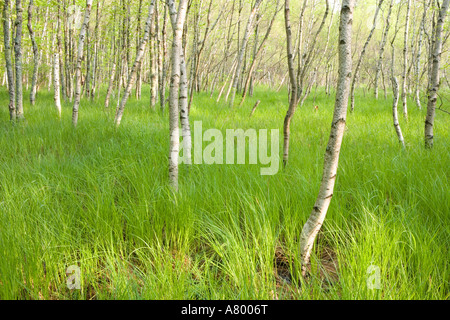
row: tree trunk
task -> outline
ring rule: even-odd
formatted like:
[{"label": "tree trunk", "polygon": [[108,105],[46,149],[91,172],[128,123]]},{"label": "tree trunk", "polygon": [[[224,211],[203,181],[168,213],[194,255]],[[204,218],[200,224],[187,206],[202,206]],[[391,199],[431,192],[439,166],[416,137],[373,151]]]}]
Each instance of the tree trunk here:
[{"label": "tree trunk", "polygon": [[129,74],[126,87],[120,104],[117,109],[115,119],[115,125],[118,127],[121,121],[126,103],[131,92],[135,80],[138,67],[143,56],[144,56],[145,48],[150,36],[150,30],[153,18],[155,0],[152,0],[151,5],[150,3],[148,17],[146,23],[144,32],[144,36],[140,44],[139,49],[138,55],[136,56],[135,61]]},{"label": "tree trunk", "polygon": [[355,101],[354,94],[356,82],[358,81],[359,70],[361,66],[362,61],[365,54],[366,50],[373,35],[374,31],[376,27],[378,14],[382,4],[384,0],[379,0],[379,2],[376,8],[376,9],[373,21],[373,25],[369,35],[364,45],[357,63],[355,71],[353,77],[351,87],[351,112],[355,111],[354,110]]},{"label": "tree trunk", "polygon": [[237,62],[237,66],[234,74],[230,102],[230,107],[233,107],[236,93],[238,85],[240,78],[243,60],[244,60],[244,56],[251,31],[253,25],[253,21],[255,16],[259,9],[260,3],[261,5],[262,0],[256,0],[248,20],[246,28],[242,42],[242,44],[239,49],[239,53]]},{"label": "tree trunk", "polygon": [[289,107],[286,115],[284,121],[283,131],[284,135],[283,160],[283,165],[286,166],[288,162],[289,154],[290,125],[292,117],[294,114],[297,104],[297,85],[295,76],[294,65],[293,53],[292,48],[292,36],[290,20],[290,0],[285,0],[285,11],[284,9],[285,17],[286,43],[287,49],[287,54],[289,74],[290,84],[290,93]]},{"label": "tree trunk", "polygon": [[78,120],[78,112],[80,103],[81,93],[81,78],[82,76],[81,67],[83,56],[84,44],[87,30],[89,22],[91,9],[92,5],[92,0],[86,0],[86,7],[84,19],[83,24],[81,28],[79,41],[77,58],[76,75],[76,80],[75,97],[73,109],[72,120],[73,125],[76,127]]},{"label": "tree trunk", "polygon": [[333,193],[336,177],[341,146],[345,128],[350,85],[352,69],[351,44],[354,0],[343,0],[342,3],[339,33],[339,77],[337,86],[335,107],[330,136],[325,155],[323,174],[319,194],[310,216],[303,228],[301,235],[300,245],[301,253],[302,275],[305,276],[308,268],[311,253],[315,239],[324,221]]},{"label": "tree trunk", "polygon": [[[175,24],[173,28],[174,32],[174,36],[172,46],[172,67],[170,84],[169,103],[169,122],[170,140],[169,163],[169,174],[170,184],[175,191],[178,191],[178,168],[179,146],[179,109],[178,111],[179,103],[180,66],[181,62],[182,49],[182,41],[183,29],[186,16],[187,6],[187,0],[180,0],[178,11]],[[174,13],[174,0],[169,0],[169,11],[172,16]]]},{"label": "tree trunk", "polygon": [[428,86],[428,95],[427,114],[425,122],[425,144],[426,148],[433,148],[433,129],[435,114],[436,105],[438,94],[440,79],[440,64],[443,41],[443,27],[449,5],[449,0],[443,0],[436,25],[435,38],[432,59],[432,66],[430,80],[431,80]]},{"label": "tree trunk", "polygon": [[378,99],[378,88],[379,78],[381,71],[383,63],[384,52],[390,27],[390,17],[392,12],[392,8],[394,4],[394,0],[391,0],[388,12],[386,19],[386,23],[380,47],[379,56],[377,63],[377,67],[375,76],[374,91],[375,99]]},{"label": "tree trunk", "polygon": [[408,49],[409,23],[410,18],[410,14],[411,0],[408,0],[407,3],[406,25],[405,28],[404,38],[403,61],[402,85],[402,93],[401,95],[402,99],[403,111],[403,115],[405,119],[408,119],[407,102],[407,79]]},{"label": "tree trunk", "polygon": [[9,106],[10,120],[14,122],[16,118],[15,99],[15,91],[14,74],[12,61],[11,44],[10,16],[10,0],[4,0],[3,17],[3,23],[4,45],[4,51],[5,57],[7,78],[8,82],[9,102]]},{"label": "tree trunk", "polygon": [[61,111],[60,90],[60,84],[59,73],[60,75],[59,66],[60,66],[59,55],[60,54],[56,53],[54,55],[53,69],[53,73],[54,93],[54,100],[56,109],[58,113],[59,118],[61,118]]},{"label": "tree trunk", "polygon": [[22,9],[21,0],[16,0],[16,21],[15,25],[16,31],[14,47],[15,55],[15,67],[16,77],[15,101],[16,117],[19,121],[24,119],[23,104],[23,87],[22,83],[23,79],[22,72],[23,71],[22,66]]},{"label": "tree trunk", "polygon": [[30,0],[28,8],[28,23],[27,25],[29,32],[32,44],[34,59],[34,66],[33,71],[31,88],[30,97],[30,101],[31,105],[35,105],[36,94],[36,90],[39,65],[40,60],[38,48],[36,41],[34,32],[32,26],[32,11],[34,6],[33,1],[34,0]]}]

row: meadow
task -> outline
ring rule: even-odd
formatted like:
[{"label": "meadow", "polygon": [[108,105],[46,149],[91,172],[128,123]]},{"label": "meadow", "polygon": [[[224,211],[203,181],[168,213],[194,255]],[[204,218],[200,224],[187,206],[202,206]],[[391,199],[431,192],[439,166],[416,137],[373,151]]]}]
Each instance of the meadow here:
[{"label": "meadow", "polygon": [[[274,176],[260,176],[260,165],[180,165],[179,193],[173,193],[168,185],[169,117],[149,108],[148,85],[140,101],[130,97],[120,128],[116,129],[113,124],[116,100],[112,101],[110,110],[104,110],[103,91],[93,102],[82,98],[78,126],[74,129],[71,122],[71,104],[64,101],[61,120],[57,117],[51,92],[39,91],[36,106],[30,107],[25,93],[25,122],[11,125],[7,108],[8,96],[4,87],[0,91],[0,153],[0,299],[448,299],[450,290],[449,250],[450,238],[450,115],[436,110],[434,149],[424,149],[424,122],[426,110],[419,110],[409,99],[409,121],[399,118],[407,146],[404,151],[398,142],[392,122],[391,95],[376,101],[371,93],[357,92],[355,112],[348,115],[334,195],[323,227],[314,248],[311,275],[306,279],[301,278],[299,259],[299,238],[301,230],[311,211],[318,193],[334,104],[334,95],[326,96],[320,88],[315,102],[312,94],[303,107],[298,108],[292,122],[289,165]],[[282,125],[288,105],[287,90],[275,91],[261,87],[241,107],[229,108],[226,102],[216,103],[206,92],[195,96],[189,121],[203,121],[203,129],[280,129],[280,149],[282,145]],[[68,290],[66,268],[72,265],[80,266],[81,274],[81,290]],[[369,266],[378,266],[380,273],[380,289],[370,288],[367,284]],[[262,101],[250,119],[249,114],[257,99]],[[440,94],[449,98],[448,91]]]}]

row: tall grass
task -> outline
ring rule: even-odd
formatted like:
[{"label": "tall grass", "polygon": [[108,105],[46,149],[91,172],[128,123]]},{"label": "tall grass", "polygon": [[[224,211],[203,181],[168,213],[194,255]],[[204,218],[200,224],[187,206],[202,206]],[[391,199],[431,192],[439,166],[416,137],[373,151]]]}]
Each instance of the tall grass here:
[{"label": "tall grass", "polygon": [[[40,92],[34,108],[25,102],[26,123],[10,125],[6,106],[0,113],[0,299],[380,299],[449,299],[450,141],[450,117],[442,112],[437,114],[435,126],[435,148],[425,151],[423,133],[425,110],[417,110],[410,100],[409,122],[401,121],[407,149],[403,151],[397,140],[391,119],[391,101],[357,94],[355,113],[349,115],[343,144],[334,196],[313,254],[311,277],[301,280],[298,257],[299,235],[317,196],[334,104],[334,100],[320,92],[315,102],[308,101],[296,113],[292,123],[289,167],[272,176],[260,176],[259,165],[197,165],[180,167],[180,192],[174,195],[168,187],[168,164],[169,142],[168,117],[150,109],[148,92],[139,102],[132,98],[127,105],[121,127],[116,130],[113,125],[114,110],[104,111],[103,100],[82,100],[78,128],[71,126],[71,104],[64,103],[61,122],[53,107],[51,93]],[[202,120],[204,129],[217,128],[224,132],[228,128],[281,129],[287,105],[287,93],[261,88],[241,106],[230,110],[225,103],[217,103],[206,94],[195,95],[190,121]],[[81,290],[69,290],[66,285],[66,267],[77,264],[81,270]],[[380,267],[381,290],[371,289],[367,286],[367,269],[371,264]],[[0,92],[0,105],[7,106],[8,97],[3,87]],[[262,101],[253,117],[249,119],[249,112],[257,99]],[[314,112],[313,105],[319,105],[319,112]]]}]

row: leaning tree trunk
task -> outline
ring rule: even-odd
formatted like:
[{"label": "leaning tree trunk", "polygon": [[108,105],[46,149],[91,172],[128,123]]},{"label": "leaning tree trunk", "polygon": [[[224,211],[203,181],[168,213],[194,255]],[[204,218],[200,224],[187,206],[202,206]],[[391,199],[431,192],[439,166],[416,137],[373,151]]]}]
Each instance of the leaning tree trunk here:
[{"label": "leaning tree trunk", "polygon": [[407,102],[407,77],[408,51],[407,46],[408,48],[409,25],[410,15],[411,0],[408,0],[407,5],[406,23],[404,37],[403,61],[402,86],[402,93],[401,95],[402,99],[403,111],[403,115],[405,119],[408,119]]},{"label": "leaning tree trunk", "polygon": [[352,69],[351,44],[353,15],[353,11],[355,0],[343,0],[342,3],[339,34],[339,75],[336,93],[336,99],[334,113],[329,140],[325,155],[323,175],[319,193],[311,214],[302,231],[300,241],[302,272],[302,276],[306,275],[311,253],[315,239],[324,221],[333,193],[336,177],[341,146],[345,128],[350,85]]},{"label": "leaning tree trunk", "polygon": [[138,68],[143,56],[144,56],[145,48],[150,36],[150,27],[152,22],[154,10],[155,0],[152,0],[151,5],[150,3],[148,17],[146,23],[144,32],[144,36],[139,47],[139,51],[135,59],[135,61],[129,74],[128,77],[127,83],[124,94],[120,103],[117,109],[115,119],[115,125],[118,127],[120,124],[123,114],[125,106],[134,84]]},{"label": "leaning tree trunk", "polygon": [[78,49],[77,59],[76,74],[76,78],[75,97],[73,109],[72,120],[73,125],[76,126],[78,121],[78,112],[80,103],[81,93],[81,66],[83,58],[84,43],[89,22],[91,9],[92,5],[92,0],[86,0],[86,9],[83,24],[81,28]]},{"label": "leaning tree trunk", "polygon": [[230,107],[233,107],[235,97],[238,85],[240,78],[243,60],[244,60],[244,56],[251,31],[253,25],[253,21],[255,16],[259,9],[260,3],[261,5],[262,0],[256,0],[248,20],[244,36],[242,43],[239,49],[239,54],[237,62],[237,66],[234,74],[230,102]]},{"label": "leaning tree trunk", "polygon": [[15,91],[14,74],[12,62],[11,44],[11,40],[10,21],[10,0],[4,0],[3,17],[3,22],[4,44],[4,51],[5,57],[7,78],[8,82],[9,102],[9,106],[10,120],[13,121],[16,119],[15,98]]},{"label": "leaning tree trunk", "polygon": [[439,72],[443,41],[443,27],[449,5],[449,0],[444,0],[441,6],[436,26],[434,46],[432,56],[432,66],[430,80],[428,87],[428,95],[427,114],[425,124],[425,144],[426,148],[433,148],[433,129],[435,114],[436,105],[439,87],[440,77]]},{"label": "leaning tree trunk", "polygon": [[289,153],[290,127],[291,120],[296,108],[297,104],[297,87],[295,73],[294,68],[294,64],[292,46],[292,36],[290,20],[290,5],[289,0],[285,0],[285,11],[284,9],[285,17],[286,43],[287,47],[287,54],[289,74],[290,84],[290,94],[289,107],[286,115],[284,120],[283,131],[284,136],[283,153],[283,165],[286,166],[288,161]]},{"label": "leaning tree trunk", "polygon": [[378,90],[379,78],[381,71],[383,63],[383,59],[385,47],[387,40],[390,27],[390,17],[392,12],[392,8],[394,4],[394,0],[391,0],[388,12],[386,19],[386,23],[380,47],[379,56],[377,63],[377,67],[375,77],[374,89],[375,99],[378,99]]},{"label": "leaning tree trunk", "polygon": [[18,120],[24,119],[23,104],[23,90],[22,79],[23,81],[22,72],[23,72],[22,65],[22,9],[21,0],[16,0],[16,21],[15,25],[16,31],[14,47],[15,55],[15,67],[16,77],[15,102],[16,116]]},{"label": "leaning tree trunk", "polygon": [[53,75],[54,93],[54,97],[55,107],[58,113],[59,118],[61,118],[61,110],[60,89],[60,73],[59,66],[60,68],[59,54],[55,52],[54,56],[53,67]]},{"label": "leaning tree trunk", "polygon": [[354,112],[355,98],[354,96],[355,86],[358,80],[359,72],[361,65],[363,59],[368,46],[373,34],[376,27],[378,14],[382,4],[384,0],[379,0],[379,2],[376,8],[375,14],[374,16],[373,25],[368,37],[364,45],[357,63],[355,71],[353,77],[351,85],[351,112]]},{"label": "leaning tree trunk", "polygon": [[[172,44],[172,66],[169,97],[169,122],[170,142],[169,165],[169,174],[170,184],[175,191],[178,191],[178,168],[179,146],[179,127],[178,123],[179,119],[179,95],[180,71],[183,29],[187,10],[187,0],[180,0],[176,21],[174,28],[174,36]],[[174,0],[169,0],[169,8],[172,16],[174,10]]]}]

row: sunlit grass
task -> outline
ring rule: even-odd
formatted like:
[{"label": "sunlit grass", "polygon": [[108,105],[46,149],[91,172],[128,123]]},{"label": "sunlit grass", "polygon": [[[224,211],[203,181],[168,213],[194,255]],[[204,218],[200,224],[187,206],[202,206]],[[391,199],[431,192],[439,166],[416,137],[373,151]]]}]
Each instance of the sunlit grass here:
[{"label": "sunlit grass", "polygon": [[[418,110],[410,100],[409,121],[400,120],[406,143],[406,151],[399,145],[392,125],[391,100],[374,100],[370,94],[357,96],[355,112],[348,116],[334,196],[313,256],[311,277],[305,282],[300,279],[298,258],[299,236],[303,225],[310,213],[318,192],[334,103],[334,99],[320,91],[314,103],[311,98],[296,112],[291,129],[291,150],[289,166],[274,176],[260,176],[258,165],[195,165],[190,168],[180,166],[180,193],[175,195],[168,188],[168,154],[169,150],[168,117],[150,109],[147,89],[141,102],[131,98],[126,108],[121,126],[117,131],[113,125],[115,101],[108,112],[103,109],[103,100],[82,100],[78,128],[71,126],[71,105],[65,102],[61,122],[56,116],[51,93],[40,92],[35,108],[25,102],[26,122],[11,126],[6,107],[0,111],[0,299],[274,299],[449,299],[449,293],[450,191],[449,187],[450,149],[450,117],[438,111],[435,124],[435,148],[430,151],[424,149],[423,132],[425,110]],[[240,107],[229,109],[225,102],[218,103],[206,93],[195,96],[190,122],[202,120],[203,128],[236,129],[281,129],[287,106],[287,93],[261,88]],[[80,265],[82,275],[81,290],[70,291],[66,286],[66,268],[71,265]],[[381,291],[367,288],[367,267],[377,265],[381,272]],[[276,256],[281,254],[285,259],[289,278],[277,276]],[[0,92],[0,105],[7,106],[7,93],[3,88]],[[332,262],[326,264],[322,254],[326,250],[332,252]],[[262,101],[252,118],[248,115],[257,99]],[[337,264],[337,277],[322,271]]]}]

